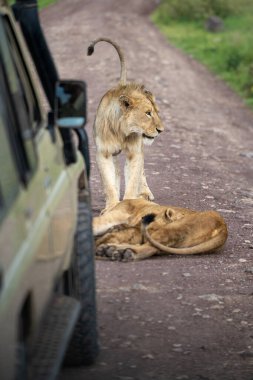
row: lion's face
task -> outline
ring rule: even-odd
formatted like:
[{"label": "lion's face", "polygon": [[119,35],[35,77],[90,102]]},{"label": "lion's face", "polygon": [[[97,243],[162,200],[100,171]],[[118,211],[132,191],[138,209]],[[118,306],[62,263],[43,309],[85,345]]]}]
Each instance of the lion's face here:
[{"label": "lion's face", "polygon": [[125,128],[124,132],[126,136],[128,136],[133,133],[143,136],[143,140],[145,144],[149,145],[153,142],[155,137],[164,130],[164,127],[161,120],[159,116],[159,111],[156,105],[155,100],[153,96],[150,92],[146,91],[136,91],[131,94],[131,96],[121,95],[119,99],[123,112],[125,123]]}]

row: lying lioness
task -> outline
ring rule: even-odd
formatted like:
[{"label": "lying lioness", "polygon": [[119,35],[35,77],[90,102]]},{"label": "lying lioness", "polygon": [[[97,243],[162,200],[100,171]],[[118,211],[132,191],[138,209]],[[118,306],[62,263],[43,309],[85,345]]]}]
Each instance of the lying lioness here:
[{"label": "lying lioness", "polygon": [[122,261],[138,260],[147,258],[154,255],[163,253],[172,254],[198,254],[212,251],[222,246],[226,242],[227,236],[227,228],[224,219],[216,211],[194,211],[189,209],[171,206],[162,206],[152,202],[142,199],[130,200],[121,201],[109,211],[102,215],[94,218],[93,226],[96,242],[96,257]]}]

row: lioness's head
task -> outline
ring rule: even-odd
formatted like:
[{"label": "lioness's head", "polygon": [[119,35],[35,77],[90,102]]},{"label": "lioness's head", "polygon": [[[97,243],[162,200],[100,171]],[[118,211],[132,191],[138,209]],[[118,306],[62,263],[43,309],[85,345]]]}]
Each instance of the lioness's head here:
[{"label": "lioness's head", "polygon": [[174,208],[164,206],[164,207],[159,206],[161,207],[157,208],[157,213],[155,208],[154,212],[147,214],[143,217],[142,218],[142,222],[146,225],[156,226],[157,230],[168,224],[177,221],[181,219],[185,216],[184,210],[182,208],[178,208],[174,207]]},{"label": "lioness's head", "polygon": [[[160,208],[153,208],[152,212],[142,217],[141,223],[144,228],[148,227],[149,231],[156,240],[166,244],[171,238],[171,234],[170,233],[171,229],[170,224],[184,218],[185,214],[185,210],[181,208],[173,207],[174,208],[163,206],[158,207]],[[191,213],[190,209],[188,212]]]},{"label": "lioness's head", "polygon": [[126,87],[122,89],[122,93],[119,97],[120,106],[123,113],[124,123],[124,132],[126,136],[128,136],[133,133],[136,133],[143,136],[144,143],[150,145],[153,141],[156,136],[164,130],[164,127],[161,120],[159,116],[159,111],[155,101],[155,99],[151,92],[147,91],[143,86],[138,86],[134,85],[124,86]]}]

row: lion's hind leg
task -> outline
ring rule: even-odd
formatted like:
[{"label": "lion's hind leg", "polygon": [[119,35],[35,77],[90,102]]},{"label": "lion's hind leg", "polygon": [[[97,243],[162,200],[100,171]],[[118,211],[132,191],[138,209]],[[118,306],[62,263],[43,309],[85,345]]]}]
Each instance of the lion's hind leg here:
[{"label": "lion's hind leg", "polygon": [[135,244],[102,244],[97,247],[96,252],[96,258],[101,259],[105,259],[113,261],[118,261],[125,262],[141,260],[145,259],[154,255],[159,251],[156,248],[151,246],[148,244],[141,244],[143,245]]},{"label": "lion's hind leg", "polygon": [[120,192],[119,185],[120,187],[119,179],[120,181],[118,164],[116,158],[110,154],[106,154],[98,150],[96,155],[96,159],[100,174],[104,192],[105,193],[106,203],[104,212],[114,207],[119,201],[119,190]]}]

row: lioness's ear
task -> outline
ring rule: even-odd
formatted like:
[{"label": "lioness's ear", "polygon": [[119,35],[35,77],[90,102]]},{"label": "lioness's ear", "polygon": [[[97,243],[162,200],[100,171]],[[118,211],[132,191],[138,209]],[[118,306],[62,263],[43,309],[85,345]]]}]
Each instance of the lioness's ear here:
[{"label": "lioness's ear", "polygon": [[127,109],[129,109],[133,107],[133,103],[131,99],[127,96],[125,95],[121,95],[119,98],[120,103],[122,107],[126,110]]},{"label": "lioness's ear", "polygon": [[165,210],[165,215],[166,219],[171,220],[173,216],[174,212],[171,208],[169,208]]}]

